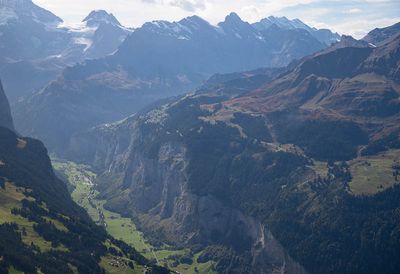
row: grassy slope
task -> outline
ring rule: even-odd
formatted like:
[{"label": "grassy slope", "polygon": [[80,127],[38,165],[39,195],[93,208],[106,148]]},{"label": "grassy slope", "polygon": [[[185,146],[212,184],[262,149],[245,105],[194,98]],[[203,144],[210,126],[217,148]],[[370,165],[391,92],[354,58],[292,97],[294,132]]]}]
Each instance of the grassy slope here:
[{"label": "grassy slope", "polygon": [[[33,198],[25,195],[27,189],[20,188],[9,182],[6,182],[4,188],[0,188],[0,224],[9,223],[13,223],[17,224],[21,232],[26,231],[20,235],[22,235],[22,241],[27,245],[35,244],[42,252],[48,252],[54,250],[63,251],[67,252],[69,250],[62,246],[55,248],[52,247],[51,242],[45,240],[35,231],[33,227],[35,223],[19,215],[12,214],[12,209],[22,207],[22,200],[26,199],[34,202]],[[103,257],[100,265],[109,273],[131,273],[135,274],[144,273],[144,267],[139,265],[135,265],[135,269],[133,270],[128,267],[129,259],[121,257],[116,257],[109,255],[107,257]],[[64,231],[68,231],[66,227],[61,222],[45,217],[46,220],[53,223],[57,229]],[[12,267],[11,267],[8,273],[21,273]],[[115,261],[120,262],[117,267],[110,264],[111,261]],[[117,249],[119,248],[110,243],[108,244]],[[44,204],[42,208],[46,208]]]},{"label": "grassy slope", "polygon": [[[147,242],[142,232],[138,231],[136,226],[130,218],[124,218],[119,214],[106,210],[103,206],[106,201],[96,200],[96,193],[93,189],[93,182],[96,175],[92,172],[88,166],[75,164],[77,163],[68,162],[58,159],[52,159],[53,167],[58,171],[63,173],[75,189],[72,193],[72,198],[89,213],[90,216],[96,223],[106,225],[107,232],[112,236],[125,242],[134,247],[146,257],[155,260],[158,264],[167,266],[181,273],[213,273],[213,262],[201,263],[196,263],[200,253],[193,255],[193,264],[189,265],[185,264],[180,264],[174,267],[175,259],[171,258],[172,256],[179,257],[190,254],[190,250],[176,250],[166,247],[163,249],[157,249]],[[120,272],[111,272],[115,270],[110,269],[110,265],[105,263],[106,260],[112,260],[112,258],[103,258],[102,265],[111,273],[125,273],[124,271]],[[101,218],[99,212],[104,215],[104,219]]]},{"label": "grassy slope", "polygon": [[24,274],[24,273],[17,270],[13,267],[12,266],[9,270],[9,274]]},{"label": "grassy slope", "polygon": [[[0,224],[9,223],[14,223],[18,225],[20,231],[26,231],[22,235],[22,240],[25,244],[29,245],[33,244],[39,247],[42,252],[47,252],[53,250],[66,251],[68,250],[64,247],[51,248],[51,243],[47,241],[37,234],[33,227],[34,223],[23,217],[19,215],[15,215],[11,213],[11,210],[15,208],[21,208],[22,206],[21,202],[23,199],[32,200],[34,199],[23,194],[27,191],[25,189],[17,187],[11,183],[7,182],[5,185],[4,189],[0,188]],[[58,228],[65,231],[66,229],[61,223],[56,220],[47,219],[57,225],[55,226]]]},{"label": "grassy slope", "polygon": [[384,190],[394,185],[396,181],[393,175],[393,170],[392,165],[400,160],[400,150],[390,150],[375,156],[364,157],[360,157],[354,160],[350,161],[351,172],[354,179],[350,183],[350,190],[356,195],[371,195]]},{"label": "grassy slope", "polygon": [[[399,183],[393,175],[394,170],[392,165],[400,163],[400,150],[390,150],[386,152],[371,156],[361,156],[347,162],[349,165],[352,178],[351,182],[349,184],[350,192],[355,195],[372,195],[385,190]],[[327,166],[327,162],[314,161],[314,166],[312,166],[316,177],[326,178],[328,171]]]}]

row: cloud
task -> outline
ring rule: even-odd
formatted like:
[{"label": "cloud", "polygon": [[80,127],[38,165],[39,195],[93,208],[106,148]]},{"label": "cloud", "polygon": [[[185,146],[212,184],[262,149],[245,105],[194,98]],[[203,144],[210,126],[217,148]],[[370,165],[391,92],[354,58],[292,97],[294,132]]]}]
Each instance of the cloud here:
[{"label": "cloud", "polygon": [[354,14],[361,13],[362,11],[361,9],[357,8],[353,8],[351,9],[350,9],[346,11],[345,12],[345,13],[350,14]]},{"label": "cloud", "polygon": [[175,6],[183,9],[184,10],[191,12],[194,12],[198,10],[203,10],[206,8],[205,1],[201,0],[174,0],[169,3],[171,6]]},{"label": "cloud", "polygon": [[206,6],[205,0],[140,0],[144,3],[161,5],[165,5],[179,8],[185,11],[191,12],[195,12],[199,10],[203,10],[207,7]]}]

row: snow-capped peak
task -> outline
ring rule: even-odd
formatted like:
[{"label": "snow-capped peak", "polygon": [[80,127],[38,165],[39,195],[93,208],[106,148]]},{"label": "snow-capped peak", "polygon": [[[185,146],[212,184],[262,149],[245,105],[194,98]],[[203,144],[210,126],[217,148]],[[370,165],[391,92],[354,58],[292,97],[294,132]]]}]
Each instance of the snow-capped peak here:
[{"label": "snow-capped peak", "polygon": [[232,35],[240,39],[246,39],[250,38],[251,39],[255,37],[258,39],[259,35],[258,36],[258,31],[247,22],[244,22],[236,13],[232,12],[227,16],[226,17],[224,21],[218,24],[218,26],[221,30],[223,33]]},{"label": "snow-capped peak", "polygon": [[269,28],[273,25],[275,25],[283,29],[304,29],[309,31],[312,29],[311,28],[300,20],[299,19],[289,20],[288,18],[284,17],[278,17],[270,16],[268,17],[263,19],[259,22],[253,24],[254,27],[260,30]]},{"label": "snow-capped peak", "polygon": [[32,21],[46,25],[51,24],[52,26],[56,26],[64,21],[52,13],[36,5],[30,0],[0,0],[0,25],[4,25],[11,21],[16,21],[20,20],[27,21]]},{"label": "snow-capped peak", "polygon": [[6,7],[15,10],[20,10],[24,9],[29,8],[33,5],[34,5],[31,0],[1,0],[0,3],[0,7]]},{"label": "snow-capped peak", "polygon": [[178,22],[180,23],[179,24],[186,26],[192,29],[197,29],[201,27],[202,26],[210,27],[211,26],[209,22],[208,22],[202,18],[196,15],[193,16],[187,17]]},{"label": "snow-capped peak", "polygon": [[120,23],[112,13],[109,13],[104,10],[95,10],[91,12],[90,13],[83,21],[84,22],[86,22],[88,26],[96,26],[102,23],[106,23],[118,26],[122,26],[121,25]]}]

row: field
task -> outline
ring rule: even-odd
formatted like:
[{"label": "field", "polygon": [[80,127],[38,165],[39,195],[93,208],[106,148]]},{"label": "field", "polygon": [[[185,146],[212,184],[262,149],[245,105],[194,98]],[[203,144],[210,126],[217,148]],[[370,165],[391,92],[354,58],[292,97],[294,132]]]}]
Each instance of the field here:
[{"label": "field", "polygon": [[353,178],[349,185],[352,192],[356,195],[371,195],[384,190],[392,186],[396,183],[396,179],[393,175],[394,170],[393,166],[399,163],[400,159],[400,150],[391,150],[375,156],[365,157],[360,157],[349,162],[350,166],[350,170]]},{"label": "field", "polygon": [[[142,232],[138,230],[134,222],[129,218],[124,218],[119,214],[109,211],[104,208],[105,201],[96,199],[98,193],[95,189],[95,182],[96,174],[90,171],[90,167],[83,165],[79,165],[75,163],[58,159],[52,159],[54,169],[63,174],[74,188],[71,195],[75,202],[84,208],[96,223],[104,226],[110,235],[127,243],[134,247],[146,257],[157,262],[160,265],[166,266],[181,273],[213,273],[213,262],[202,263],[198,263],[197,260],[201,253],[191,255],[190,250],[174,250],[166,246],[160,249],[153,247],[145,238]],[[123,271],[115,272],[105,261],[110,260],[110,258],[103,258],[102,264],[109,273],[126,273]],[[192,265],[179,263],[181,257],[190,257],[193,261]]]}]

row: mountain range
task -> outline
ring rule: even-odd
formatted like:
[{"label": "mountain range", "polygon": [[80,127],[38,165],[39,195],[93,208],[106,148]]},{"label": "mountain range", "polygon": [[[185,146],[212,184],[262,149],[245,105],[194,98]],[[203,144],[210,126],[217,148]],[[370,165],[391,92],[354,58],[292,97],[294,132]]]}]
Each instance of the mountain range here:
[{"label": "mountain range", "polygon": [[[157,21],[146,23],[132,32],[113,54],[97,59],[88,60],[65,69],[58,78],[39,91],[26,97],[13,105],[16,127],[22,134],[40,138],[53,151],[59,151],[74,133],[92,126],[121,119],[158,100],[193,90],[215,73],[224,73],[256,69],[262,67],[274,67],[285,66],[295,59],[299,59],[327,47],[328,43],[341,39],[338,35],[327,30],[321,32],[330,33],[329,39],[319,37],[320,31],[299,23],[299,20],[291,21],[285,18],[274,18],[274,24],[262,27],[242,21],[237,14],[232,13],[222,22],[215,26],[196,16],[189,17],[177,22]],[[83,22],[88,26],[96,23],[96,17],[107,18],[107,26],[119,25],[116,18],[103,12],[94,12]],[[92,52],[99,48],[104,43],[97,41],[87,52]],[[111,30],[107,40],[120,41],[111,35],[121,35]],[[293,22],[289,26],[278,22]],[[96,41],[96,33],[91,40]]]},{"label": "mountain range", "polygon": [[[101,198],[107,200],[106,207],[135,219],[139,226],[151,239],[187,248],[204,249],[199,260],[214,260],[218,273],[273,273],[277,271],[288,273],[395,273],[398,269],[399,233],[398,198],[400,193],[398,172],[400,163],[400,106],[399,102],[400,32],[389,35],[376,35],[375,45],[350,39],[307,57],[282,71],[262,70],[214,77],[196,92],[160,103],[119,122],[98,126],[86,132],[74,135],[70,147],[69,158],[91,164],[99,175],[97,182]],[[381,29],[382,34],[388,33],[388,29]]]},{"label": "mountain range", "polygon": [[98,58],[113,53],[131,31],[120,24],[113,15],[103,11],[92,11],[80,24],[73,27],[64,26],[63,20],[45,9],[39,7],[29,0],[5,0],[0,2],[0,34],[2,38],[0,44],[0,73],[9,98],[13,104],[22,97],[30,94],[46,85],[49,81],[54,80],[61,71],[66,67],[89,58]]},{"label": "mountain range", "polygon": [[[67,27],[60,18],[27,0],[0,0],[0,38],[0,71],[4,86],[0,82],[0,273],[255,273],[259,274],[280,273],[298,274],[343,273],[398,274],[400,267],[400,24],[373,30],[361,40],[310,27],[299,20],[271,16],[250,25],[233,12],[215,26],[197,16],[187,17],[177,22],[153,21],[135,29],[124,28],[113,15],[101,10],[93,11],[77,26]],[[11,108],[5,93],[11,94]]]}]

